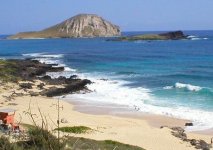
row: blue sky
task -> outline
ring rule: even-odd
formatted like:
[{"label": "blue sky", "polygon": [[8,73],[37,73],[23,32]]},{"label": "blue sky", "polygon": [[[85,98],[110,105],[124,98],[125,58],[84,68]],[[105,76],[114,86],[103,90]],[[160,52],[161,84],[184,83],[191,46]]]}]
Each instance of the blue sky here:
[{"label": "blue sky", "polygon": [[40,30],[60,22],[74,15],[81,13],[88,13],[97,14],[114,23],[120,26],[123,31],[142,31],[177,30],[179,29],[184,30],[199,30],[204,29],[206,30],[213,29],[213,0],[2,0],[0,4],[0,34],[10,34],[25,31],[33,31]]}]

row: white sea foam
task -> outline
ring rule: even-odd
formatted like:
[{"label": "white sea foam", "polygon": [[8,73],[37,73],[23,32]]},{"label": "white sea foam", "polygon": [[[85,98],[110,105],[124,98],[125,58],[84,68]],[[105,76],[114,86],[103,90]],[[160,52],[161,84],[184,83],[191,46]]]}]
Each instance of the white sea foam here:
[{"label": "white sea foam", "polygon": [[201,40],[201,38],[200,38],[194,37],[196,38],[191,38],[191,40]]},{"label": "white sea foam", "polygon": [[164,87],[162,88],[164,89],[173,89],[173,86],[166,86]]},{"label": "white sea foam", "polygon": [[64,71],[67,72],[74,72],[77,70],[69,67],[65,64],[64,64],[62,59],[60,59],[64,57],[64,55],[62,54],[50,54],[43,52],[45,53],[33,53],[23,54],[24,57],[31,57],[35,59],[36,60],[40,61],[41,63],[52,64],[57,64],[56,68],[57,67],[64,67]]},{"label": "white sea foam", "polygon": [[62,58],[63,56],[63,54],[54,54],[40,53],[31,53],[27,54],[23,54],[23,56],[31,57],[44,58]]},{"label": "white sea foam", "polygon": [[73,69],[69,67],[65,67],[65,71],[70,72],[76,72],[76,69]]},{"label": "white sea foam", "polygon": [[71,68],[69,67],[65,64],[60,61],[57,62],[58,66],[56,67],[64,67],[64,71],[67,72],[76,72],[76,69]]},{"label": "white sea foam", "polygon": [[184,89],[188,91],[193,91],[197,92],[203,89],[202,87],[189,84],[186,84],[177,82],[177,84],[176,82],[174,86],[166,86],[162,89],[176,89],[174,88],[179,89]]},{"label": "white sea foam", "polygon": [[26,54],[22,54],[22,56],[29,57],[37,57],[43,54],[44,53],[28,53]]},{"label": "white sea foam", "polygon": [[209,129],[213,127],[213,119],[212,121],[213,112],[210,112],[202,110],[197,109],[193,109],[189,107],[176,106],[172,107],[166,107],[143,104],[144,105],[140,107],[142,111],[155,114],[163,115],[176,118],[191,120],[194,124],[195,125],[191,127],[187,127],[186,130],[191,131],[197,131],[202,130]]},{"label": "white sea foam", "polygon": [[196,86],[190,84],[176,83],[175,86],[177,88],[185,88],[190,91],[199,91],[203,88],[202,87]]},{"label": "white sea foam", "polygon": [[209,38],[202,38],[197,36],[191,35],[187,37],[188,39],[195,40],[207,40]]},{"label": "white sea foam", "polygon": [[188,38],[196,38],[198,36],[191,35],[189,36],[186,37]]},{"label": "white sea foam", "polygon": [[79,74],[77,75],[81,78],[86,78],[92,81],[94,83],[87,86],[89,90],[93,91],[92,92],[84,94],[73,94],[66,97],[68,98],[72,98],[83,99],[86,101],[94,101],[102,103],[103,102],[108,103],[112,103],[116,104],[130,106],[128,107],[134,108],[137,104],[142,105],[144,100],[149,100],[151,96],[150,92],[152,92],[148,89],[142,88],[133,88],[126,86],[124,86],[130,82],[125,81],[112,79],[99,75],[91,76],[93,75],[87,74]]}]

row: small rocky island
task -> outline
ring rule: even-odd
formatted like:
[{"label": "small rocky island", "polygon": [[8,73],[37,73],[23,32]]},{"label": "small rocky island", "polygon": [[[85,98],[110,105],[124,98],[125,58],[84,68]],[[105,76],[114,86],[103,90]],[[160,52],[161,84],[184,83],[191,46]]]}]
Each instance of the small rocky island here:
[{"label": "small rocky island", "polygon": [[173,31],[175,32],[170,32],[158,34],[145,34],[141,35],[127,36],[120,37],[112,39],[109,39],[109,41],[130,41],[145,40],[176,40],[187,39],[187,35],[186,35],[181,31]]},{"label": "small rocky island", "polygon": [[72,38],[93,37],[107,37],[120,36],[121,32],[119,27],[103,19],[103,18],[96,15],[90,14],[79,14],[67,20],[63,21],[63,22],[48,28],[41,31],[33,32],[27,32],[19,33],[15,35],[8,37],[10,39],[27,39],[46,38]]}]

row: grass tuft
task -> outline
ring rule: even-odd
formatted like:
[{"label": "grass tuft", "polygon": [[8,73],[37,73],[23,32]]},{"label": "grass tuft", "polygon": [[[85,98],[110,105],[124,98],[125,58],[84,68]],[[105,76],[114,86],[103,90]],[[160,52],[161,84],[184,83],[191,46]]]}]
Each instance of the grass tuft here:
[{"label": "grass tuft", "polygon": [[84,126],[74,126],[72,127],[60,127],[59,129],[57,128],[54,130],[58,130],[62,132],[72,133],[79,134],[88,133],[86,132],[92,131],[92,129],[88,127]]},{"label": "grass tuft", "polygon": [[18,68],[17,68],[15,63],[9,61],[3,60],[0,59],[0,80],[4,82],[16,82],[20,79],[15,75],[17,74]]}]

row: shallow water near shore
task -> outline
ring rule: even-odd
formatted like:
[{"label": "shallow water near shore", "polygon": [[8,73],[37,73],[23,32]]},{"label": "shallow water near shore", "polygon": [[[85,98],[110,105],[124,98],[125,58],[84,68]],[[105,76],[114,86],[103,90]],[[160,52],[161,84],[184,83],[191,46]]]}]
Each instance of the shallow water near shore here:
[{"label": "shallow water near shore", "polygon": [[180,127],[185,128],[185,123],[188,122],[189,122],[189,120],[177,119],[160,115],[154,115],[149,113],[145,113],[137,110],[137,108],[132,109],[125,105],[117,105],[112,103],[94,102],[85,102],[84,100],[78,99],[70,99],[70,97],[68,95],[67,97],[60,99],[67,101],[73,105],[75,110],[82,113],[96,115],[109,115],[122,117],[127,118],[132,118],[145,120],[152,126],[157,128],[161,128],[163,126],[173,127],[176,126]]},{"label": "shallow water near shore", "polygon": [[[65,72],[50,74],[51,76],[56,77],[61,75],[68,76],[76,74],[81,78],[89,78],[93,83],[87,87],[93,92],[84,94],[80,93],[78,94],[70,95],[70,99],[79,98],[87,102],[101,102],[128,106],[131,109],[136,109],[139,111],[172,117],[192,120],[195,126],[186,129],[190,131],[194,131],[208,129],[213,127],[213,55],[213,31],[187,31],[186,34],[193,36],[191,40],[165,41],[148,41],[126,42],[107,42],[104,38],[90,39],[65,39],[9,40],[0,40],[0,57],[5,59],[10,58],[34,58],[46,63],[57,63],[61,66],[65,66]],[[124,34],[136,34],[132,32]]]}]

